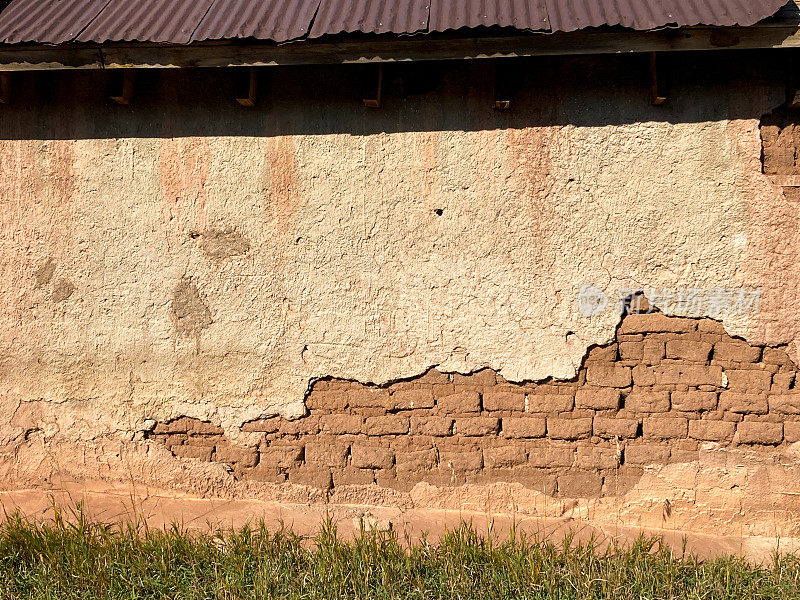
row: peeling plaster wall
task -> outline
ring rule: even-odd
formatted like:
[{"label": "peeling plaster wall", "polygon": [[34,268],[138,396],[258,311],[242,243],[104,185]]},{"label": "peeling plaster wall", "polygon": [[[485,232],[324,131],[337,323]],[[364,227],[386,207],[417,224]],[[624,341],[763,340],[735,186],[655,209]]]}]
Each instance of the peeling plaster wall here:
[{"label": "peeling plaster wall", "polygon": [[721,319],[728,333],[758,344],[795,344],[798,337],[796,202],[761,172],[760,116],[784,101],[781,69],[756,54],[717,54],[689,59],[674,75],[668,107],[656,109],[648,104],[645,58],[551,59],[522,68],[520,88],[510,113],[491,111],[490,65],[419,66],[434,91],[415,95],[413,66],[389,69],[385,108],[375,112],[359,105],[359,70],[339,68],[275,70],[266,96],[255,110],[244,110],[228,98],[230,73],[215,71],[145,73],[137,81],[137,98],[131,108],[103,103],[103,73],[40,74],[24,77],[0,124],[0,408],[10,419],[0,424],[0,440],[12,454],[26,445],[33,430],[43,446],[84,442],[98,458],[151,424],[184,415],[219,423],[235,440],[241,423],[264,416],[299,417],[311,382],[324,376],[379,384],[420,375],[433,366],[444,372],[468,373],[488,366],[510,382],[573,377],[590,345],[609,342],[620,319],[613,305],[588,319],[577,309],[578,292],[587,284],[614,295],[618,289],[762,289],[758,314],[724,314],[690,303],[673,306],[672,314]]}]

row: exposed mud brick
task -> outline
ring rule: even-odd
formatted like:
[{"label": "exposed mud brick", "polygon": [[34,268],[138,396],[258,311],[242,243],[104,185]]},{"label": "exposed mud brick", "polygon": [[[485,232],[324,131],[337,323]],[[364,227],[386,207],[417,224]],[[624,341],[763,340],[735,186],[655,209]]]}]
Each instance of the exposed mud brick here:
[{"label": "exposed mud brick", "polygon": [[677,339],[675,340],[670,340],[666,342],[666,358],[700,363],[704,363],[708,361],[713,347],[709,342],[697,341]]},{"label": "exposed mud brick", "polygon": [[158,423],[153,431],[154,434],[171,433],[187,433],[191,431],[194,425],[194,419],[187,417],[180,417],[166,423]]},{"label": "exposed mud brick", "polygon": [[307,408],[312,411],[319,410],[324,410],[334,412],[339,412],[344,410],[348,407],[349,391],[345,390],[326,390],[318,391],[315,386],[305,403]]},{"label": "exposed mud brick", "polygon": [[281,420],[279,431],[281,435],[313,435],[319,433],[319,427],[318,418],[314,416],[308,416],[291,421],[287,420]]},{"label": "exposed mud brick", "polygon": [[623,342],[619,344],[619,354],[622,361],[642,361],[644,354],[644,342]]},{"label": "exposed mud brick", "polygon": [[714,410],[717,408],[717,402],[718,400],[716,392],[706,392],[689,390],[685,392],[675,391],[670,394],[672,409],[684,412],[694,412]]},{"label": "exposed mud brick", "polygon": [[596,473],[588,472],[579,472],[575,471],[557,476],[557,491],[559,496],[570,498],[591,498],[600,496],[602,492],[602,477]]},{"label": "exposed mud brick", "polygon": [[586,358],[586,363],[610,363],[616,360],[618,356],[618,347],[616,343],[605,346],[597,346],[590,349]]},{"label": "exposed mud brick", "polygon": [[270,418],[260,419],[244,423],[240,429],[244,432],[250,432],[273,433],[277,432],[279,430],[281,418],[277,417],[272,417]]},{"label": "exposed mud brick", "polygon": [[678,439],[685,438],[688,432],[688,420],[683,418],[663,417],[650,417],[643,420],[643,434],[645,438],[660,440]]},{"label": "exposed mud brick", "polygon": [[216,446],[216,450],[213,459],[217,462],[221,462],[231,464],[238,464],[244,467],[254,467],[258,461],[259,454],[256,448],[248,447],[242,447],[227,443],[223,443]]},{"label": "exposed mud brick", "polygon": [[394,464],[394,452],[388,448],[376,446],[353,445],[351,449],[351,463],[353,467],[364,469],[386,469],[391,468]]},{"label": "exposed mud brick", "polygon": [[605,438],[619,438],[624,439],[636,437],[638,429],[639,421],[635,419],[630,419],[614,417],[607,417],[595,416],[593,423],[593,431],[594,435]]},{"label": "exposed mud brick", "polygon": [[397,435],[408,434],[410,427],[409,417],[400,415],[384,415],[386,416],[367,417],[365,421],[364,430],[366,434],[371,436],[386,435]]},{"label": "exposed mud brick", "polygon": [[331,489],[332,485],[332,475],[330,469],[307,466],[303,466],[298,468],[294,469],[289,472],[289,482],[296,484],[305,485],[309,487],[325,490]]},{"label": "exposed mud brick", "polygon": [[783,423],[755,422],[740,422],[737,427],[738,441],[743,444],[751,444],[774,445],[780,444],[783,439]]},{"label": "exposed mud brick", "polygon": [[722,368],[716,365],[710,366],[661,363],[662,364],[653,368],[655,377],[655,384],[674,385],[682,385],[695,386],[706,385],[721,386],[723,381],[722,374]]},{"label": "exposed mud brick", "polygon": [[287,480],[287,476],[283,471],[283,470],[275,466],[266,465],[261,463],[259,465],[245,472],[242,479],[271,483],[281,483]]},{"label": "exposed mud brick", "polygon": [[353,467],[346,467],[342,469],[335,470],[332,474],[333,486],[354,485],[369,485],[375,483],[375,473],[370,469],[361,469]]},{"label": "exposed mud brick", "polygon": [[626,316],[622,322],[620,329],[620,334],[653,333],[686,333],[696,330],[696,322],[692,319],[676,317],[669,317],[659,313],[653,313],[649,314],[633,314]]},{"label": "exposed mud brick", "polygon": [[766,414],[768,411],[768,401],[765,395],[739,393],[725,391],[720,394],[719,405],[719,409],[725,411],[742,414]]},{"label": "exposed mud brick", "polygon": [[655,392],[639,388],[634,388],[627,396],[624,403],[627,410],[638,413],[663,413],[670,411],[670,392]]},{"label": "exposed mud brick", "polygon": [[643,345],[643,351],[642,362],[648,365],[654,365],[660,363],[666,356],[665,342],[658,340],[645,338]]},{"label": "exposed mud brick", "polygon": [[574,409],[574,394],[570,395],[564,394],[542,394],[536,393],[527,395],[527,411],[534,413],[545,413],[566,412]]},{"label": "exposed mud brick", "polygon": [[223,433],[223,429],[220,427],[209,422],[196,420],[194,423],[190,433],[201,435],[217,435]]},{"label": "exposed mud brick", "polygon": [[525,394],[522,390],[500,389],[487,390],[483,394],[483,409],[489,411],[525,411]]},{"label": "exposed mud brick", "polygon": [[454,433],[464,436],[482,436],[496,434],[499,429],[499,419],[491,417],[470,417],[455,420]]},{"label": "exposed mud brick", "polygon": [[800,414],[800,393],[791,393],[787,394],[773,394],[768,397],[769,410],[778,413],[795,415]]},{"label": "exposed mud brick", "polygon": [[776,146],[771,147],[765,147],[762,160],[764,173],[770,175],[791,173],[794,162],[794,149],[786,147]]},{"label": "exposed mud brick", "polygon": [[349,406],[353,408],[388,408],[390,405],[390,393],[388,389],[376,388],[360,388],[347,391],[347,397]]},{"label": "exposed mud brick", "polygon": [[437,455],[435,449],[427,449],[425,450],[397,452],[395,459],[396,463],[396,467],[398,475],[411,473],[420,474],[435,468],[437,460]]},{"label": "exposed mud brick", "polygon": [[221,443],[225,443],[222,435],[191,435],[185,439],[184,443],[188,445],[207,446],[215,446]]},{"label": "exposed mud brick", "polygon": [[626,465],[639,465],[643,466],[656,464],[661,465],[668,463],[670,455],[669,447],[649,444],[637,444],[626,446],[624,452],[624,460]]},{"label": "exposed mud brick", "polygon": [[790,391],[795,385],[796,374],[793,372],[789,372],[785,373],[777,373],[772,376],[772,385],[770,389],[774,393],[785,393]]},{"label": "exposed mud brick", "polygon": [[758,362],[761,357],[761,348],[752,346],[743,341],[735,340],[718,342],[714,347],[714,360],[725,362],[753,363]]},{"label": "exposed mud brick", "polygon": [[323,433],[335,435],[350,434],[357,434],[363,432],[364,428],[364,421],[363,417],[357,415],[337,414],[332,414],[328,415],[322,415],[319,420],[320,428]]},{"label": "exposed mud brick", "polygon": [[213,447],[188,445],[172,446],[169,451],[181,458],[190,458],[199,459],[205,461],[211,461],[213,451]]},{"label": "exposed mud brick", "polygon": [[733,392],[739,392],[743,393],[752,392],[765,392],[769,390],[771,385],[772,374],[766,371],[752,370],[741,370],[729,369],[724,372],[728,378],[728,389]]},{"label": "exposed mud brick", "polygon": [[487,476],[488,482],[501,481],[519,483],[524,487],[551,496],[556,495],[556,476],[551,470],[531,467],[527,466],[517,466],[515,467],[486,469],[484,472]]},{"label": "exposed mud brick", "polygon": [[483,450],[484,462],[487,468],[498,468],[511,467],[525,464],[527,459],[527,455],[524,449],[519,446],[503,446],[499,447],[487,448]]},{"label": "exposed mud brick", "polygon": [[787,353],[782,348],[765,348],[763,351],[762,362],[766,364],[779,365],[777,366],[794,365]]},{"label": "exposed mud brick", "polygon": [[467,452],[439,452],[439,464],[440,468],[458,472],[476,472],[483,468],[483,454],[480,450]]},{"label": "exposed mud brick", "polygon": [[502,420],[502,431],[504,436],[510,438],[535,438],[544,437],[546,433],[546,421],[544,418],[530,417],[504,417]]},{"label": "exposed mud brick", "polygon": [[800,422],[787,422],[783,424],[784,430],[784,438],[786,442],[791,443],[795,443],[800,441]]},{"label": "exposed mud brick", "polygon": [[497,381],[496,374],[490,369],[484,369],[468,375],[457,374],[453,374],[453,382],[455,385],[474,386],[484,387],[496,385]]},{"label": "exposed mud brick", "polygon": [[430,386],[440,384],[447,384],[451,383],[450,377],[447,373],[443,373],[438,370],[433,368],[416,380],[416,383],[423,385]]},{"label": "exposed mud brick", "polygon": [[272,466],[284,469],[296,467],[300,465],[304,454],[304,450],[302,446],[296,446],[288,445],[286,446],[280,445],[278,446],[271,446],[261,449],[260,454],[259,466]]},{"label": "exposed mud brick", "polygon": [[391,407],[395,410],[408,410],[420,408],[432,408],[434,405],[434,399],[432,389],[428,387],[420,388],[396,391],[393,391],[391,395]]},{"label": "exposed mud brick", "polygon": [[576,464],[578,468],[587,469],[614,469],[618,467],[621,456],[621,452],[614,448],[607,448],[592,446],[579,446],[577,450]]},{"label": "exposed mud brick", "polygon": [[736,427],[735,423],[724,421],[697,420],[689,422],[689,437],[703,441],[707,441],[728,442],[732,440]]},{"label": "exposed mud brick", "polygon": [[645,388],[652,387],[656,383],[654,367],[642,365],[637,365],[632,370],[632,377],[634,385],[641,388]]},{"label": "exposed mud brick", "polygon": [[448,417],[428,416],[417,417],[412,415],[410,423],[412,435],[418,435],[440,437],[451,435],[453,426],[453,419]]},{"label": "exposed mud brick", "polygon": [[456,414],[475,413],[480,412],[481,408],[480,394],[475,391],[463,391],[436,399],[436,407],[439,412],[445,414]]},{"label": "exposed mud brick", "polygon": [[587,383],[603,387],[618,388],[625,388],[632,384],[631,368],[614,364],[590,364],[587,369]]},{"label": "exposed mud brick", "polygon": [[591,435],[593,418],[582,418],[570,419],[554,417],[547,417],[547,432],[550,437],[554,439],[574,440],[587,438]]},{"label": "exposed mud brick", "polygon": [[305,449],[305,463],[312,465],[318,465],[330,467],[345,467],[349,451],[349,446],[343,443],[325,440],[307,442]]},{"label": "exposed mud brick", "polygon": [[698,322],[698,330],[703,333],[715,334],[722,335],[726,335],[725,329],[722,323],[715,321],[711,319],[703,319]]},{"label": "exposed mud brick", "polygon": [[528,465],[532,467],[543,468],[564,468],[574,466],[576,451],[573,447],[550,445],[552,446],[536,447],[528,448]]},{"label": "exposed mud brick", "polygon": [[620,496],[626,494],[636,487],[640,481],[642,476],[641,468],[637,467],[621,467],[623,468],[604,474],[603,480],[603,488],[602,492],[603,496]]},{"label": "exposed mud brick", "polygon": [[575,406],[579,409],[583,408],[597,410],[615,410],[619,408],[621,403],[621,395],[619,389],[607,388],[585,388],[577,391],[575,398]]}]

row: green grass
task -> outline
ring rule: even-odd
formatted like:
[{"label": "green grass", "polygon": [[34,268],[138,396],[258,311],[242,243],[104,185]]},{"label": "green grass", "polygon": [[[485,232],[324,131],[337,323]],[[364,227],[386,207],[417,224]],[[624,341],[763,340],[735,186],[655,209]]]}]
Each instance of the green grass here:
[{"label": "green grass", "polygon": [[34,523],[13,515],[0,526],[0,599],[106,599],[169,598],[173,599],[306,598],[355,599],[424,598],[559,599],[576,598],[651,599],[694,598],[721,599],[800,598],[800,558],[776,556],[770,567],[756,567],[734,557],[704,562],[675,556],[656,539],[641,539],[627,547],[612,547],[601,551],[593,543],[580,545],[568,540],[557,546],[516,536],[501,542],[491,541],[466,524],[444,536],[436,545],[423,542],[407,545],[390,533],[364,531],[356,540],[341,540],[330,522],[314,540],[304,540],[288,531],[269,531],[260,526],[210,535],[189,534],[174,527],[163,532],[134,527],[111,527],[90,523],[78,512],[75,519],[62,520],[59,511],[51,524]]}]

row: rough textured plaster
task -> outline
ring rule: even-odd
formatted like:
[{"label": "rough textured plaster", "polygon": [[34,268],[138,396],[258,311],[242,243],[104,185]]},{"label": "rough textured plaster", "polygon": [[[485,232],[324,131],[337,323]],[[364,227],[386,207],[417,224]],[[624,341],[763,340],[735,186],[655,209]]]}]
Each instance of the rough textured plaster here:
[{"label": "rough textured plaster", "polygon": [[[264,414],[300,415],[310,380],[324,375],[379,383],[420,374],[434,364],[444,371],[468,372],[487,365],[513,381],[572,376],[588,345],[609,341],[619,318],[613,310],[586,319],[576,309],[576,293],[586,283],[612,292],[619,287],[703,287],[740,285],[765,290],[762,312],[754,317],[683,313],[722,318],[729,332],[759,343],[791,343],[796,339],[796,202],[759,173],[758,117],[773,106],[774,91],[762,82],[727,90],[727,96],[688,86],[676,97],[671,120],[653,116],[642,84],[618,88],[615,105],[597,89],[534,94],[518,104],[515,126],[506,128],[488,109],[488,94],[455,77],[446,94],[397,104],[375,118],[354,103],[329,106],[313,95],[307,104],[289,100],[266,114],[225,111],[225,122],[248,135],[192,135],[198,114],[160,124],[161,134],[93,135],[101,126],[64,83],[52,93],[63,102],[22,108],[4,123],[0,152],[0,366],[2,411],[11,417],[0,429],[8,460],[2,464],[4,485],[85,478],[124,482],[123,472],[191,493],[247,496],[258,491],[236,488],[222,468],[175,461],[166,451],[131,441],[148,422],[183,415],[217,420],[235,440],[240,423]],[[662,488],[675,495],[688,475],[672,465],[654,474],[641,500],[627,503],[633,520],[647,514]],[[130,132],[149,131],[158,112],[110,114],[99,112]],[[181,98],[179,85],[166,84],[162,101],[173,116],[197,98]],[[230,236],[219,251],[207,242],[221,231]],[[364,124],[370,119],[386,119],[384,132]],[[746,462],[747,479],[760,470],[759,461]],[[717,522],[721,527],[733,512],[723,505]],[[60,139],[39,139],[39,132],[49,127]],[[695,481],[714,481],[713,472],[693,465],[704,474]],[[778,481],[796,480],[781,467]]]}]

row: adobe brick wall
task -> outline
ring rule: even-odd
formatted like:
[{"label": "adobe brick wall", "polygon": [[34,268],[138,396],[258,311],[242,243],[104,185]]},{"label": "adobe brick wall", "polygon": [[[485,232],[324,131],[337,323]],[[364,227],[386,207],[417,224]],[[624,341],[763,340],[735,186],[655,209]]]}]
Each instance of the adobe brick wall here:
[{"label": "adobe brick wall", "polygon": [[700,446],[707,443],[763,449],[800,441],[800,390],[794,388],[798,369],[781,348],[753,345],[727,335],[720,324],[714,320],[670,317],[657,312],[626,315],[612,344],[590,349],[575,380],[511,384],[487,369],[468,376],[431,371],[416,379],[379,387],[335,379],[316,381],[307,399],[308,416],[291,421],[276,417],[245,423],[243,431],[260,434],[259,446],[237,447],[227,442],[219,426],[185,417],[155,426],[148,438],[164,444],[176,457],[228,463],[237,478],[305,484],[322,488],[353,484],[386,486],[406,491],[422,480],[441,486],[500,481],[517,482],[547,494],[571,497],[591,497],[622,494],[636,484],[647,465],[696,460]]}]

